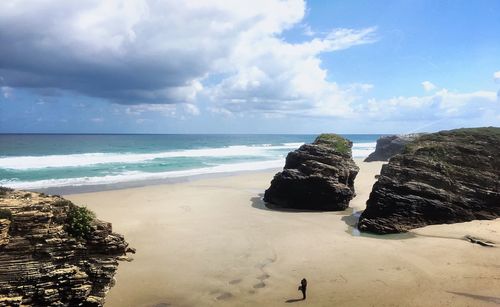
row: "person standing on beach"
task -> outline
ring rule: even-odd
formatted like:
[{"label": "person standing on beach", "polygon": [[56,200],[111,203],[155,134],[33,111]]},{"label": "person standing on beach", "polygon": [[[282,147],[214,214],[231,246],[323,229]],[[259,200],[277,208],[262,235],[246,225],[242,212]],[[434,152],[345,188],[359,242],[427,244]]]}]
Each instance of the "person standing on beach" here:
[{"label": "person standing on beach", "polygon": [[302,292],[303,296],[303,300],[307,299],[306,298],[307,281],[304,277],[301,281],[301,284],[298,289]]}]

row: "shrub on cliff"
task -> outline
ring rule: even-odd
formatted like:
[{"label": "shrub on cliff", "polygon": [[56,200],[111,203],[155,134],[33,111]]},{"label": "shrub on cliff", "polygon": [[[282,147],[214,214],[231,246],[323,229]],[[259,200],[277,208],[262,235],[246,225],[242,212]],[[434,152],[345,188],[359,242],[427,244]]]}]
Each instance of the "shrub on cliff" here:
[{"label": "shrub on cliff", "polygon": [[72,204],[70,207],[68,214],[67,228],[67,232],[74,237],[79,239],[83,238],[87,238],[90,234],[92,229],[92,223],[95,218],[95,213],[85,207],[76,206]]},{"label": "shrub on cliff", "polygon": [[315,140],[313,144],[322,145],[329,147],[335,150],[340,153],[345,154],[351,154],[351,149],[352,143],[348,140],[339,135],[330,133],[328,134],[320,134]]},{"label": "shrub on cliff", "polygon": [[10,220],[12,216],[12,212],[8,209],[0,209],[0,219],[8,219]]},{"label": "shrub on cliff", "polygon": [[4,196],[5,195],[9,192],[13,191],[13,189],[1,186],[0,187],[0,196]]}]

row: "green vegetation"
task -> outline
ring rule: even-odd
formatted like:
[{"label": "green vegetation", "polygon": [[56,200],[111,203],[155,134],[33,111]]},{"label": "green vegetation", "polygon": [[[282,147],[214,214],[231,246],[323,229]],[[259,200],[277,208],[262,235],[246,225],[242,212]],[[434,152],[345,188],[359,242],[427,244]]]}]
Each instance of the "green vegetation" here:
[{"label": "green vegetation", "polygon": [[67,232],[74,237],[79,239],[84,238],[88,238],[91,232],[92,228],[92,223],[95,218],[95,213],[85,207],[81,207],[71,204],[70,209],[68,213],[67,228]]},{"label": "green vegetation", "polygon": [[350,154],[351,152],[351,146],[350,141],[337,134],[321,134],[315,139],[314,144],[318,144],[323,145],[330,147],[334,149],[338,152],[344,154]]},{"label": "green vegetation", "polygon": [[54,206],[59,207],[69,206],[70,207],[75,206],[71,201],[64,199],[60,199],[55,201],[51,204]]},{"label": "green vegetation", "polygon": [[0,219],[8,219],[10,220],[12,216],[12,212],[8,209],[0,209]]},{"label": "green vegetation", "polygon": [[4,196],[5,195],[9,192],[13,191],[13,189],[5,187],[0,186],[0,196]]},{"label": "green vegetation", "polygon": [[485,127],[483,128],[464,128],[438,132],[424,135],[414,141],[407,144],[403,152],[409,154],[417,153],[431,157],[440,158],[446,157],[448,148],[447,142],[456,142],[458,141],[463,144],[474,144],[478,142],[487,142],[492,144],[496,144],[500,143],[500,128],[494,127]]}]

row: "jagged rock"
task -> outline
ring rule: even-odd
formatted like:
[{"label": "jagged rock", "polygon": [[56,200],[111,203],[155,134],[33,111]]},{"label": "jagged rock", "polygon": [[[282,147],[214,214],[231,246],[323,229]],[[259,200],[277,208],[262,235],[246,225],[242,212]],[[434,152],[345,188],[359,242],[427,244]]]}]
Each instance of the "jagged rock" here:
[{"label": "jagged rock", "polygon": [[358,224],[359,230],[379,233],[389,233],[404,232],[410,229],[432,224],[455,223],[481,219],[494,219],[500,216],[500,128],[489,128],[454,129],[425,135],[406,145],[404,153],[394,156],[382,169],[381,174],[370,195],[366,209],[362,214]]},{"label": "jagged rock", "polygon": [[419,137],[423,135],[422,133],[417,133],[415,134],[398,135],[384,136],[380,137],[377,141],[375,151],[370,154],[367,158],[365,158],[364,162],[381,161],[388,161],[392,157],[403,152],[405,145]]},{"label": "jagged rock", "polygon": [[264,200],[272,207],[311,210],[343,210],[347,208],[350,200],[354,197],[354,180],[359,170],[352,158],[352,142],[333,134],[322,134],[311,144],[306,144],[287,155],[285,167],[283,171],[276,174],[272,180],[270,188],[265,191]]},{"label": "jagged rock", "polygon": [[83,238],[73,237],[68,230],[70,219],[68,215],[71,210],[78,207],[58,196],[50,196],[40,193],[29,193],[0,188],[0,306],[103,306],[105,295],[114,282],[114,275],[118,266],[118,262],[126,253],[130,249],[122,236],[112,232],[111,224],[94,219],[89,223],[89,230]]}]

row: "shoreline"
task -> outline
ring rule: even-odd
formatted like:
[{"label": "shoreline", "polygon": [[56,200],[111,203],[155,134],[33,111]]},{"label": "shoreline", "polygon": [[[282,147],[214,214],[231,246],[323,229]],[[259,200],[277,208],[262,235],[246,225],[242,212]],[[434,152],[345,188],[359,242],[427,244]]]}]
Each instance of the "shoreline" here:
[{"label": "shoreline", "polygon": [[145,187],[152,186],[177,184],[182,183],[187,183],[200,180],[216,178],[220,178],[236,176],[248,174],[272,172],[271,171],[277,172],[282,170],[282,168],[270,168],[268,169],[245,170],[230,172],[232,171],[225,172],[201,174],[186,176],[147,180],[133,181],[109,184],[89,185],[73,186],[53,187],[38,189],[26,189],[24,190],[56,195],[68,195],[88,193],[93,193],[109,191],[122,190]]},{"label": "shoreline", "polygon": [[[483,247],[463,240],[463,236],[468,234],[494,241],[500,230],[500,220],[478,221],[456,224],[427,226],[405,234],[391,235],[356,235],[353,231],[357,212],[362,211],[383,162],[356,162],[361,169],[355,182],[357,196],[352,200],[347,210],[338,212],[294,212],[269,210],[262,201],[262,194],[269,185],[275,171],[264,171],[214,178],[207,178],[185,182],[64,196],[79,205],[85,205],[97,213],[98,218],[111,222],[115,231],[122,234],[137,251],[132,262],[121,262],[116,276],[117,282],[107,295],[106,306],[250,306],[254,305],[275,306],[288,306],[290,302],[319,306],[380,306],[397,305],[420,306],[495,306],[500,300],[498,293],[500,286],[500,249]],[[308,299],[304,302],[295,300],[301,297],[296,286],[304,276],[309,280]]]}]

